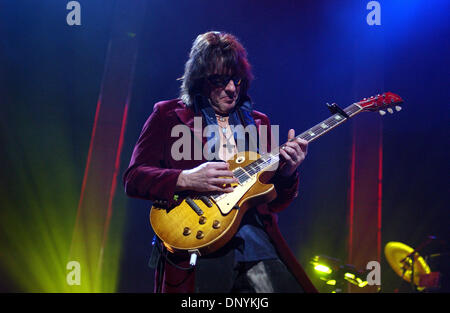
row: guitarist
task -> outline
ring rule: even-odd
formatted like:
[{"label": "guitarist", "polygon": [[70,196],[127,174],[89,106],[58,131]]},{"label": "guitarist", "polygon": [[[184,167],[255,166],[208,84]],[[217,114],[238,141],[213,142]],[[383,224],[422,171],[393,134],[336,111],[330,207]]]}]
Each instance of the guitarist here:
[{"label": "guitarist", "polygon": [[[225,161],[238,152],[237,139],[239,135],[232,132],[232,126],[241,125],[270,126],[268,117],[253,109],[247,93],[252,76],[251,69],[245,49],[233,35],[219,32],[208,32],[198,36],[194,42],[182,78],[180,99],[165,101],[155,104],[152,114],[146,122],[132,154],[130,165],[124,175],[124,186],[128,196],[156,201],[161,205],[171,207],[176,203],[176,195],[185,192],[232,192],[231,184],[237,182]],[[270,183],[274,183],[278,197],[272,202],[259,205],[247,211],[234,238],[216,252],[200,257],[195,268],[189,268],[189,260],[167,252],[161,242],[156,241],[150,264],[155,267],[155,292],[317,292],[284,240],[278,228],[276,213],[287,207],[297,195],[299,179],[298,168],[307,155],[307,141],[298,139],[287,143],[285,148],[280,150],[280,165]],[[177,138],[171,137],[171,129],[177,125],[183,124],[191,129],[195,141],[194,117],[202,117],[202,126],[218,125],[221,129],[219,138],[201,139],[202,147],[207,144],[209,153],[215,154],[215,159],[181,159],[173,157],[171,148]],[[246,150],[250,149],[250,142],[259,138],[244,138]],[[296,137],[292,128],[288,134],[288,139]]]}]

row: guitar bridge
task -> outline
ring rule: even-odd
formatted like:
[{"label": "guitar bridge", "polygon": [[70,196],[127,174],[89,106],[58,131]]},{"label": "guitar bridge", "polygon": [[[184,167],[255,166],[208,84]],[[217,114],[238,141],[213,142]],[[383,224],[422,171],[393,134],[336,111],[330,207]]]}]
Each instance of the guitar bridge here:
[{"label": "guitar bridge", "polygon": [[213,204],[208,197],[204,196],[201,196],[200,199],[206,204],[208,208],[210,208],[214,205]]},{"label": "guitar bridge", "polygon": [[202,209],[196,204],[192,198],[188,197],[186,197],[185,200],[188,205],[200,216],[204,213]]}]

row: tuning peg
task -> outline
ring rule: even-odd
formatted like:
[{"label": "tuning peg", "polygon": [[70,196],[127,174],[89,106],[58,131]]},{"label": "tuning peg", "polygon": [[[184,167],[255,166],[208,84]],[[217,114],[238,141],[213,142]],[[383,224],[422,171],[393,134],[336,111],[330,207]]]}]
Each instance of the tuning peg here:
[{"label": "tuning peg", "polygon": [[398,112],[402,110],[402,107],[400,106],[395,106],[396,111]]},{"label": "tuning peg", "polygon": [[393,112],[392,108],[388,108],[387,110],[391,115]]},{"label": "tuning peg", "polygon": [[379,110],[379,114],[382,116],[383,116],[387,113],[385,111],[381,110]]}]

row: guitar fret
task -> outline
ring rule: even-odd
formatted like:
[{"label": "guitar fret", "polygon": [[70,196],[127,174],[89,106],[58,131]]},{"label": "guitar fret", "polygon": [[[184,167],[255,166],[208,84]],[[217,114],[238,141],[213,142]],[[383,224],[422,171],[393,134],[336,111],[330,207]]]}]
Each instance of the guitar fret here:
[{"label": "guitar fret", "polygon": [[328,125],[327,124],[323,122],[323,123],[320,124],[320,127],[324,128],[322,129],[326,129],[330,126]]},{"label": "guitar fret", "polygon": [[249,174],[246,173],[243,169],[239,168],[238,169],[234,171],[235,177],[237,177],[239,181],[240,184],[244,183],[246,180],[250,178]]},{"label": "guitar fret", "polygon": [[263,162],[262,158],[257,160],[251,163],[245,167],[244,168],[245,171],[251,176],[256,173],[260,170],[259,168],[259,164]]}]

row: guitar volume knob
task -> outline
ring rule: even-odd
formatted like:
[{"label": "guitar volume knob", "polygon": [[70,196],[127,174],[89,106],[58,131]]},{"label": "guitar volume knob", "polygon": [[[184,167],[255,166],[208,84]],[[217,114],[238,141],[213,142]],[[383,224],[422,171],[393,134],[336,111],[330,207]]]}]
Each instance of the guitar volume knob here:
[{"label": "guitar volume knob", "polygon": [[185,227],[183,231],[183,235],[186,236],[190,235],[191,233],[191,231],[189,227]]},{"label": "guitar volume knob", "polygon": [[204,237],[204,233],[202,231],[198,231],[196,237],[198,239],[202,239]]},{"label": "guitar volume knob", "polygon": [[216,229],[220,228],[221,224],[218,220],[214,220],[212,228],[213,227],[215,229]]}]

